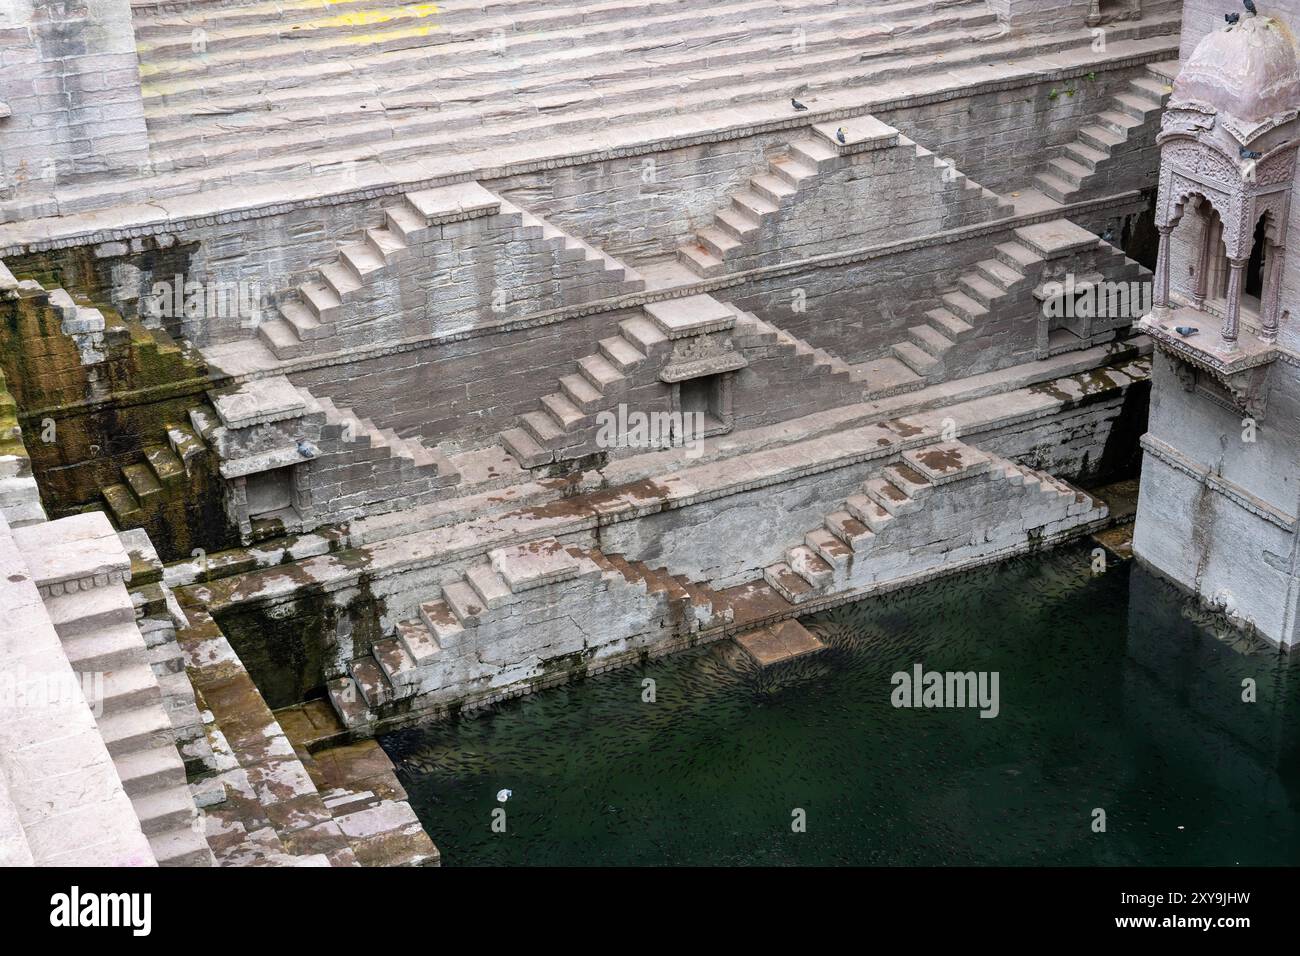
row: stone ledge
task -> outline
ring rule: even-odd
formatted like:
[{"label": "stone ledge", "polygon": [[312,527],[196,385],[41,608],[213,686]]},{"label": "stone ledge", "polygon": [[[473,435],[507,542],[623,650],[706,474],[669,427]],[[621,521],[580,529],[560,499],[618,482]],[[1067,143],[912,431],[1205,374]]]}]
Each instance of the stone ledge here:
[{"label": "stone ledge", "polygon": [[106,515],[101,510],[67,517],[54,522],[30,525],[12,530],[12,537],[24,556],[42,597],[53,597],[126,582],[130,577],[130,558]]},{"label": "stone ledge", "polygon": [[1262,500],[1235,483],[1228,480],[1193,461],[1173,447],[1148,433],[1142,436],[1140,440],[1144,452],[1151,455],[1164,464],[1184,474],[1260,518],[1288,532],[1296,532],[1298,523],[1297,516],[1291,515]]},{"label": "stone ledge", "polygon": [[[839,123],[823,123],[815,124],[812,129],[841,154],[853,154],[898,146],[900,139],[899,130],[878,120],[873,116],[867,115],[847,119]],[[836,134],[842,128],[845,134],[845,142],[840,142]]]}]

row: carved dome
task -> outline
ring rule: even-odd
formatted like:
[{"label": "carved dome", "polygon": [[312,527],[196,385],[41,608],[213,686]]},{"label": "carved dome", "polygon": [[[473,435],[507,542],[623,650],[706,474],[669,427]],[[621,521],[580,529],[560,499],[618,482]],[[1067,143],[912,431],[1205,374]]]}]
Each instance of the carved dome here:
[{"label": "carved dome", "polygon": [[1174,81],[1173,101],[1198,102],[1247,122],[1259,122],[1278,113],[1300,107],[1300,77],[1294,45],[1290,33],[1282,23],[1270,17],[1243,14],[1239,23],[1226,29],[1213,31],[1200,41]]}]

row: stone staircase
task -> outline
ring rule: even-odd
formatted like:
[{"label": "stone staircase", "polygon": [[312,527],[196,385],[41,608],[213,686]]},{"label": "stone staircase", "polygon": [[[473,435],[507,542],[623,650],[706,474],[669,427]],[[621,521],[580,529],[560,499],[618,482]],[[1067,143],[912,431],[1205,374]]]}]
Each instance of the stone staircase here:
[{"label": "stone staircase", "polygon": [[177,497],[183,498],[189,486],[188,480],[200,466],[199,461],[208,451],[208,447],[191,426],[184,423],[170,423],[165,425],[166,442],[146,446],[142,451],[142,460],[120,468],[123,481],[103,487],[102,496],[119,530],[140,527],[145,524],[161,502]]},{"label": "stone staircase", "polygon": [[216,799],[207,811],[207,838],[219,866],[322,866],[417,865],[437,862],[438,854],[406,800],[386,794],[340,786],[317,788],[317,769],[310,754],[299,754],[207,609],[190,603],[190,595],[182,597],[187,624],[176,633],[204,714],[206,735],[216,759],[217,771],[204,782],[217,787]]},{"label": "stone staircase", "polygon": [[[804,195],[831,173],[852,162],[853,154],[868,150],[898,148],[909,152],[916,162],[919,176],[938,179],[937,187],[962,190],[949,206],[966,209],[968,215],[980,221],[1010,215],[1014,210],[993,193],[970,180],[947,160],[938,157],[886,124],[869,117],[860,117],[837,124],[820,124],[810,128],[769,161],[768,169],[752,177],[746,186],[731,196],[729,205],[717,213],[712,224],[697,231],[696,240],[678,249],[678,259],[697,275],[707,278],[721,274],[756,252],[762,239],[771,232],[773,225],[790,213]],[[834,137],[837,126],[846,125],[852,130],[849,146],[838,145]]]},{"label": "stone staircase", "polygon": [[66,519],[78,523],[78,531],[52,546],[47,556],[62,580],[40,583],[45,605],[73,670],[103,691],[88,700],[119,777],[159,864],[178,866],[211,865],[214,859],[203,835],[202,818],[189,789],[184,762],[177,748],[175,729],[158,680],[161,674],[175,673],[174,654],[151,652],[138,626],[136,606],[125,586],[130,561],[102,514],[93,513]]},{"label": "stone staircase", "polygon": [[[788,88],[826,71],[859,68],[862,61],[934,54],[998,33],[995,14],[973,0],[878,4],[870,11],[829,0],[726,0],[717,4],[690,2],[567,4],[538,9],[499,3],[493,12],[454,0],[426,13],[427,5],[353,7],[341,16],[302,17],[288,24],[266,8],[267,19],[159,15],[138,24],[143,91],[157,169],[246,161],[407,137],[464,138],[485,112],[493,116],[495,142],[528,134],[500,129],[503,119],[534,125],[543,116],[556,134],[590,128],[593,107],[613,121],[671,113],[675,96],[760,77]],[[202,53],[193,49],[195,27],[204,29]],[[668,89],[660,81],[668,73],[677,79]]]},{"label": "stone staircase", "polygon": [[645,306],[641,315],[619,322],[619,334],[599,340],[597,351],[577,361],[576,371],[559,379],[559,390],[541,398],[538,409],[522,414],[519,424],[500,433],[500,444],[525,468],[534,468],[613,450],[599,445],[597,415],[623,402],[636,411],[669,413],[669,390],[657,377],[673,354],[673,340],[689,333],[732,330],[732,346],[756,368],[760,362],[778,362],[788,369],[787,378],[797,377],[804,395],[820,395],[822,407],[833,407],[862,399],[859,375],[844,362],[747,312],[703,294]]},{"label": "stone staircase", "polygon": [[438,449],[430,449],[417,439],[402,439],[393,429],[377,427],[370,419],[357,417],[348,407],[337,406],[329,397],[312,397],[324,412],[327,426],[326,435],[363,449],[374,449],[380,454],[397,461],[403,476],[441,477],[445,480],[458,475],[451,461]]},{"label": "stone staircase", "polygon": [[637,274],[591,246],[488,192],[476,183],[464,183],[407,194],[401,202],[384,210],[386,225],[365,230],[362,239],[342,246],[338,260],[320,268],[318,277],[302,283],[278,303],[279,316],[258,326],[258,337],[282,360],[347,346],[339,337],[342,330],[356,327],[372,316],[361,292],[385,282],[395,286],[397,266],[414,254],[410,247],[445,237],[441,227],[482,217],[492,217],[494,227],[517,233],[512,237],[553,253],[558,261],[569,263],[573,271],[566,276],[574,288],[582,288],[590,277],[597,277],[596,288],[607,292],[622,293],[642,290],[644,283]]},{"label": "stone staircase", "polygon": [[[1005,544],[1011,546],[1027,534],[1029,542],[1051,536],[1105,516],[1105,506],[1061,480],[956,441],[938,443],[902,453],[901,459],[885,466],[844,502],[844,507],[827,515],[822,526],[805,535],[804,541],[787,549],[785,560],[764,568],[763,579],[788,602],[797,605],[831,592],[903,575],[909,560],[933,561],[932,554],[946,555],[964,548],[993,552],[1001,542],[991,539],[980,511],[992,506],[1020,516]],[[985,537],[983,541],[971,536],[974,531]]]},{"label": "stone staircase", "polygon": [[[474,653],[469,645],[481,642],[525,614],[526,592],[542,586],[583,576],[593,579],[597,591],[629,591],[663,606],[669,619],[687,633],[730,619],[730,611],[715,592],[682,576],[590,548],[562,545],[553,539],[543,539],[515,549],[501,549],[491,554],[488,562],[472,566],[460,579],[442,587],[441,598],[418,605],[418,617],[397,623],[393,637],[374,643],[369,653],[350,662],[348,674],[329,682],[328,695],[340,719],[348,728],[364,727],[390,711],[392,705],[436,690],[450,679],[447,659]],[[541,556],[541,565],[518,561],[516,551]]]},{"label": "stone staircase", "polygon": [[1060,154],[1049,161],[1033,178],[1033,186],[1060,204],[1072,202],[1086,189],[1095,182],[1105,166],[1122,151],[1135,130],[1145,127],[1162,111],[1172,89],[1164,78],[1150,70],[1130,80],[1124,91],[1113,96],[1107,109],[1098,114],[1094,122],[1081,128],[1075,140],[1061,148]]}]

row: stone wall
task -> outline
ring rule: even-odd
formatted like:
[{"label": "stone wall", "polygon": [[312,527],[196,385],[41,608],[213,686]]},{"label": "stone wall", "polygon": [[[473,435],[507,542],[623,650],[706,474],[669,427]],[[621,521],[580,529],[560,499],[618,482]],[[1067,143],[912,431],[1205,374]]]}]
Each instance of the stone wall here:
[{"label": "stone wall", "polygon": [[0,197],[53,192],[54,186],[107,174],[133,173],[148,166],[148,150],[129,0],[11,0],[0,13],[0,98],[13,114],[0,121]]}]

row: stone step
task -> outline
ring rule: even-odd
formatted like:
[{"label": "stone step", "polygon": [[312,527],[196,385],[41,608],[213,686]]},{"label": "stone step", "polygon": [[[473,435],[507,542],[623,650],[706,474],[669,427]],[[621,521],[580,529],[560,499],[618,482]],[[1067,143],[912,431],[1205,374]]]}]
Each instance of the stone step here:
[{"label": "stone step", "polygon": [[788,602],[792,604],[800,604],[816,596],[819,592],[810,582],[784,562],[764,568],[764,580]]},{"label": "stone step", "polygon": [[979,325],[981,320],[988,314],[988,308],[983,304],[977,301],[970,295],[960,290],[956,290],[945,294],[940,297],[944,306],[970,324]]},{"label": "stone step", "polygon": [[489,614],[488,602],[477,594],[470,584],[464,581],[457,581],[443,587],[442,599],[463,627],[475,627]]},{"label": "stone step", "polygon": [[357,683],[350,676],[333,679],[327,683],[327,691],[331,704],[345,726],[352,729],[370,723],[372,715]]},{"label": "stone step", "polygon": [[1061,179],[1077,188],[1081,186],[1092,174],[1093,170],[1089,166],[1076,162],[1066,155],[1050,160],[1049,167],[1050,174],[1055,177]]},{"label": "stone step", "polygon": [[127,665],[141,660],[144,649],[143,642],[133,619],[128,622],[100,623],[86,633],[70,636],[60,636],[65,652],[74,669],[80,673],[107,670]]},{"label": "stone step", "polygon": [[908,494],[892,482],[882,477],[874,477],[866,481],[862,487],[866,496],[891,514],[898,516],[907,515],[919,509],[921,503],[906,495]]},{"label": "stone step", "polygon": [[96,722],[110,754],[114,757],[164,745],[174,746],[173,730],[170,719],[161,707],[146,707],[98,717]]},{"label": "stone step", "polygon": [[1125,141],[1126,136],[1108,128],[1097,124],[1090,124],[1080,128],[1078,140],[1081,144],[1109,156],[1111,150]]},{"label": "stone step", "polygon": [[144,448],[143,453],[148,464],[157,479],[165,485],[175,482],[184,478],[187,473],[183,462],[169,447],[161,445],[155,445]]},{"label": "stone step", "polygon": [[854,495],[846,499],[846,505],[850,513],[869,528],[876,535],[880,534],[893,521],[895,516],[870,497],[862,495]]},{"label": "stone step", "polygon": [[202,834],[190,825],[184,825],[149,836],[149,843],[159,866],[182,867],[211,866],[215,863],[211,849]]},{"label": "stone step", "polygon": [[585,376],[578,374],[572,374],[562,377],[559,381],[561,391],[566,398],[585,415],[597,411],[604,403],[604,396]]},{"label": "stone step", "polygon": [[[716,71],[745,62],[761,68],[771,45],[760,38],[730,44],[722,53],[703,42],[709,34],[735,33],[735,24],[724,24],[711,31],[691,32],[692,43],[679,51],[663,52],[662,45],[644,36],[641,25],[622,43],[601,45],[591,42],[558,52],[541,38],[517,41],[535,45],[536,52],[511,53],[508,63],[489,43],[480,43],[477,51],[461,43],[371,55],[365,61],[382,60],[385,67],[398,69],[382,97],[366,96],[355,84],[348,86],[349,99],[335,103],[328,117],[366,109],[368,115],[420,104],[421,98],[406,93],[415,85],[403,76],[417,63],[426,74],[434,71],[442,88],[459,99],[476,93],[481,102],[505,93],[508,75],[528,77],[524,90],[533,93],[558,92],[566,80],[571,90],[597,66],[604,81],[645,77],[644,61],[636,47],[653,52],[659,67],[686,76],[700,70]],[[207,93],[206,109],[226,115],[228,126],[244,125],[228,118],[231,113],[248,115],[251,105],[228,96],[243,85],[234,73],[249,67],[247,55],[225,63],[214,57],[189,57],[174,64],[202,68],[204,73],[187,75],[166,63],[173,72],[163,84],[147,78],[144,89],[148,120],[155,131],[175,129],[179,111],[169,104],[194,102],[200,91]],[[825,61],[843,64],[890,53],[887,41],[877,30],[811,30],[819,18],[802,17],[806,51],[796,56],[802,63],[819,53]],[[936,19],[926,18],[924,33],[904,42],[916,50],[940,49],[972,28],[990,20],[988,13],[970,11]],[[261,81],[276,92],[313,81],[327,90],[339,79],[353,80],[362,68],[349,75],[336,64],[309,64],[272,72]],[[154,91],[166,86],[168,105],[160,105]],[[763,32],[761,20],[747,24],[757,38]],[[598,32],[584,29],[580,40],[599,40]],[[296,112],[307,115],[309,107],[323,104],[304,102]],[[354,47],[341,52],[352,60],[360,60]],[[824,15],[839,20],[853,15],[843,11]],[[199,132],[208,140],[211,127],[203,126]],[[857,46],[857,59],[847,54],[852,44]],[[477,58],[471,70],[463,68]]]},{"label": "stone step", "polygon": [[392,686],[377,662],[370,656],[352,661],[349,666],[349,672],[367,708],[372,710],[392,702],[396,697]]},{"label": "stone step", "polygon": [[698,243],[689,243],[678,248],[677,253],[678,260],[688,267],[695,274],[705,278],[712,277],[722,273],[725,269],[725,265],[722,259],[714,255]]},{"label": "stone step", "polygon": [[146,662],[129,664],[103,673],[102,699],[91,703],[93,708],[98,703],[105,715],[112,715],[161,705],[161,694],[151,666]]},{"label": "stone step", "polygon": [[939,485],[981,474],[989,470],[992,461],[986,453],[960,442],[938,442],[921,448],[905,451],[902,456],[903,461],[932,485]]},{"label": "stone step", "polygon": [[869,547],[874,534],[866,524],[847,511],[837,511],[828,515],[825,520],[825,527],[840,540],[855,552],[860,552]]},{"label": "stone step", "polygon": [[132,797],[132,805],[140,822],[142,830],[148,837],[188,825],[198,813],[192,795],[182,779],[180,785]]},{"label": "stone step", "polygon": [[1067,144],[1063,149],[1064,156],[1076,164],[1091,172],[1095,171],[1097,166],[1109,158],[1109,151],[1097,148],[1080,139]]},{"label": "stone step", "polygon": [[511,602],[513,594],[505,580],[489,565],[478,565],[466,572],[465,581],[490,611]]},{"label": "stone step", "polygon": [[175,746],[169,744],[144,749],[115,758],[114,764],[126,793],[132,797],[165,788],[185,785],[186,777],[184,764]]},{"label": "stone step", "polygon": [[930,494],[933,490],[932,483],[923,475],[914,470],[903,462],[896,462],[883,468],[880,476],[896,486],[909,497],[918,501]]},{"label": "stone step", "polygon": [[545,410],[560,429],[566,433],[570,432],[587,418],[585,413],[562,393],[553,393],[542,397],[541,402]]},{"label": "stone step", "polygon": [[834,576],[834,565],[823,558],[805,543],[788,549],[786,553],[786,564],[796,573],[803,577],[816,588],[823,589],[830,586]]},{"label": "stone step", "polygon": [[533,468],[553,462],[555,457],[554,452],[546,448],[523,428],[512,428],[501,432],[500,437],[503,447],[523,468]]},{"label": "stone step", "polygon": [[395,637],[402,645],[417,667],[425,665],[440,653],[442,648],[429,626],[423,620],[418,619],[398,623],[395,630]]},{"label": "stone step", "polygon": [[715,217],[715,222],[720,229],[735,239],[742,242],[755,238],[758,234],[760,227],[760,220],[733,203],[731,207],[720,210]]},{"label": "stone step", "polygon": [[1077,187],[1061,178],[1049,172],[1039,172],[1032,177],[1035,187],[1052,199],[1061,203],[1069,203]]},{"label": "stone step", "polygon": [[[292,49],[295,62],[310,66],[350,54],[358,59],[383,60],[400,70],[403,59],[420,63],[431,73],[443,66],[442,59],[453,59],[470,66],[488,63],[503,56],[527,62],[543,58],[535,54],[562,50],[577,55],[590,54],[607,60],[636,54],[638,40],[655,49],[663,44],[649,42],[652,38],[683,33],[695,37],[736,37],[728,18],[709,8],[687,9],[675,8],[660,14],[649,8],[636,21],[636,30],[623,20],[584,22],[580,25],[538,30],[428,44],[429,27],[416,20],[368,25],[363,52],[345,24],[328,19],[317,21],[317,30],[294,30]],[[168,81],[172,83],[188,75],[224,76],[243,67],[256,70],[262,65],[272,70],[285,59],[284,47],[266,36],[266,28],[253,28],[251,34],[237,33],[243,44],[218,34],[202,58],[194,57],[182,38],[160,48],[146,47],[142,72],[147,82]],[[804,14],[810,26],[846,26],[853,21],[845,12],[833,9]],[[775,9],[772,17],[756,19],[754,26],[775,29],[786,21]],[[412,4],[399,10],[419,10],[433,5]],[[766,4],[745,4],[762,9]]]},{"label": "stone step", "polygon": [[375,642],[371,648],[371,656],[392,688],[395,700],[409,696],[418,690],[419,682],[418,666],[414,658],[407,652],[404,644],[395,637],[385,640]]},{"label": "stone step", "polygon": [[836,569],[844,567],[855,553],[854,548],[847,544],[827,527],[821,527],[805,534],[804,545],[816,554],[823,562]]},{"label": "stone step", "polygon": [[919,375],[926,375],[939,366],[938,359],[911,342],[894,343],[891,347],[892,354]]},{"label": "stone step", "polygon": [[52,598],[47,601],[46,608],[53,625],[63,641],[84,635],[92,636],[101,631],[121,627],[133,632],[133,637],[142,652],[144,648],[143,640],[135,629],[135,609],[129,592],[119,584]]},{"label": "stone step", "polygon": [[126,484],[114,484],[103,489],[102,494],[116,520],[119,525],[129,525],[141,519],[143,514],[140,503]]},{"label": "stone step", "polygon": [[1008,265],[1002,261],[994,258],[981,260],[975,264],[976,272],[986,280],[1003,292],[1008,290],[1025,278],[1024,274]]},{"label": "stone step", "polygon": [[991,282],[980,274],[976,272],[963,275],[958,282],[959,294],[963,294],[973,300],[987,311],[993,304],[1005,294],[1005,289]]},{"label": "stone step", "polygon": [[[787,57],[762,65],[760,78],[754,69],[747,71],[740,87],[722,87],[710,76],[692,75],[701,85],[701,92],[675,96],[671,104],[651,104],[648,112],[634,116],[630,113],[620,118],[624,122],[640,122],[642,118],[667,112],[697,112],[702,109],[714,109],[758,99],[771,99],[776,88],[789,89],[790,78],[807,69],[802,62],[793,62]],[[927,36],[915,41],[895,41],[890,54],[901,54],[903,47],[913,49],[950,50],[943,62],[946,68],[953,68],[963,62],[982,62],[1012,53],[1023,55],[1026,48],[1024,40],[990,42],[965,48],[953,46],[954,41],[969,36],[963,31],[952,31],[953,37]],[[840,69],[830,69],[823,62],[816,89],[834,89],[877,83],[916,69],[914,63],[901,56],[896,56],[883,65],[872,62]],[[426,154],[431,149],[453,149],[446,133],[430,135],[424,143],[419,136],[389,139],[382,148],[390,160]],[[508,135],[535,138],[544,127],[551,136],[559,133],[554,115],[548,115],[539,121],[526,120]],[[1038,38],[1034,49],[1044,52],[1063,49],[1078,42],[1059,33]],[[607,115],[608,105],[588,110],[583,117],[571,113],[575,129],[589,129]],[[187,163],[203,162],[191,149],[184,152]],[[1153,22],[1140,28],[1148,34],[1160,27],[1165,21]],[[1137,45],[1147,41],[1117,38],[1116,42]],[[160,169],[167,168],[167,159],[160,156],[155,160]],[[649,89],[659,83],[657,79],[640,82]],[[267,162],[259,164],[264,174],[275,164]],[[609,93],[596,94],[607,104]],[[481,137],[478,128],[465,136]],[[1121,27],[1125,37],[1132,31],[1126,27]],[[445,118],[441,112],[438,121],[445,126]],[[470,122],[477,124],[477,112]],[[905,60],[906,66],[894,65]]]},{"label": "stone step", "polygon": [[600,354],[607,359],[620,371],[625,372],[637,366],[646,359],[646,355],[640,351],[630,342],[620,335],[603,339],[598,343]]},{"label": "stone step", "polygon": [[1144,96],[1156,104],[1161,104],[1170,96],[1172,91],[1170,85],[1163,80],[1153,76],[1139,76],[1130,80],[1129,84],[1134,94]]},{"label": "stone step", "polygon": [[1122,92],[1115,95],[1112,100],[1125,113],[1139,120],[1144,120],[1147,114],[1161,108],[1160,100],[1140,95],[1135,92]]},{"label": "stone step", "polygon": [[634,348],[645,356],[669,351],[672,343],[655,322],[644,316],[634,316],[619,323],[620,334]]},{"label": "stone step", "polygon": [[541,445],[549,447],[552,442],[561,437],[564,433],[562,426],[545,411],[534,411],[520,415],[520,421],[525,431],[529,434]]},{"label": "stone step", "polygon": [[755,663],[764,668],[783,663],[821,651],[825,646],[819,639],[795,620],[783,620],[735,637],[736,643]]},{"label": "stone step", "polygon": [[925,313],[931,324],[935,329],[951,340],[955,340],[971,330],[973,326],[961,319],[945,308],[936,308]]},{"label": "stone step", "polygon": [[929,325],[909,327],[907,331],[914,343],[918,345],[927,353],[932,356],[939,357],[953,346],[953,342]]},{"label": "stone step", "polygon": [[626,378],[615,366],[602,356],[598,355],[589,355],[578,361],[579,372],[596,388],[605,396],[612,390],[619,390],[626,385]]},{"label": "stone step", "polygon": [[1144,120],[1127,112],[1116,110],[1107,110],[1098,114],[1096,124],[1125,138],[1133,128],[1142,124]]},{"label": "stone step", "polygon": [[1043,261],[1043,257],[1039,255],[1031,249],[1018,241],[1013,241],[996,245],[995,252],[998,259],[1010,267],[1022,271],[1027,270]]}]

